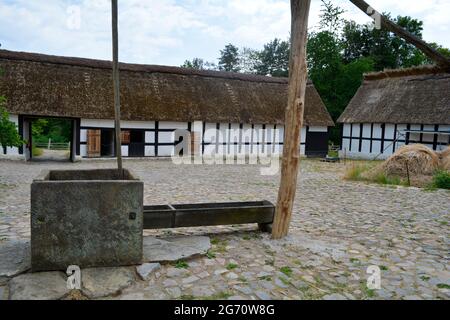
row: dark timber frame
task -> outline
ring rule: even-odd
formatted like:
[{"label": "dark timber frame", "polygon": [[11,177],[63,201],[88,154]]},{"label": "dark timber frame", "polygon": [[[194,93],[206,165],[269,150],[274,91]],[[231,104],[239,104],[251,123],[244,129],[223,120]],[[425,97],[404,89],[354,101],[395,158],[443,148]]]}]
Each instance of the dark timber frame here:
[{"label": "dark timber frame", "polygon": [[[360,132],[358,137],[353,136],[353,123],[350,123],[350,135],[342,135],[342,139],[345,139],[349,141],[349,147],[348,151],[352,151],[352,140],[358,140],[359,145],[358,152],[362,152],[362,141],[370,141],[370,153],[377,152],[384,153],[388,147],[392,146],[392,152],[394,153],[398,144],[403,144],[407,145],[414,144],[426,144],[432,146],[434,151],[436,151],[439,145],[450,145],[450,131],[439,130],[440,125],[438,124],[434,125],[434,130],[424,130],[424,125],[420,123],[420,129],[411,129],[411,125],[419,126],[419,124],[406,124],[406,129],[398,129],[399,124],[393,124],[394,127],[393,138],[386,138],[386,124],[384,123],[380,124],[381,131],[381,135],[378,139],[374,137],[374,123],[370,123],[370,137],[364,137],[362,133],[363,124],[359,124]],[[439,135],[448,134],[449,136],[448,143],[443,143],[438,141]],[[380,141],[380,150],[373,150],[373,141]],[[434,136],[432,141],[423,139],[425,134]],[[411,139],[411,134],[417,135],[417,139]]]}]

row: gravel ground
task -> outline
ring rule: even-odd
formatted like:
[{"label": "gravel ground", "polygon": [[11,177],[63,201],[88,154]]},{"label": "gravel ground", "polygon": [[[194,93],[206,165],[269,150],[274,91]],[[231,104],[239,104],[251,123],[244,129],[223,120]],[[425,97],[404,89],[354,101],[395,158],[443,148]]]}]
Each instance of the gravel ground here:
[{"label": "gravel ground", "polygon": [[[258,232],[255,225],[191,228],[182,228],[174,230],[144,231],[145,235],[190,234],[211,236],[212,246],[209,256],[187,260],[187,268],[177,268],[170,264],[164,265],[148,280],[135,282],[116,296],[108,298],[123,299],[169,299],[173,298],[228,299],[450,299],[449,234],[450,192],[441,190],[426,191],[415,188],[391,187],[344,181],[342,177],[344,170],[344,164],[329,164],[305,159],[302,164],[290,234],[285,239],[274,241],[267,234]],[[231,201],[270,200],[275,204],[280,176],[261,176],[258,165],[175,165],[167,160],[127,160],[125,166],[135,171],[145,183],[145,204],[185,203]],[[114,167],[114,161],[97,161],[84,161],[79,163],[0,161],[0,241],[4,242],[17,239],[29,239],[29,194],[31,181],[42,169],[73,169]],[[366,285],[367,267],[376,264],[381,270],[381,290],[369,290]],[[6,286],[0,287],[0,293],[9,291]]]}]

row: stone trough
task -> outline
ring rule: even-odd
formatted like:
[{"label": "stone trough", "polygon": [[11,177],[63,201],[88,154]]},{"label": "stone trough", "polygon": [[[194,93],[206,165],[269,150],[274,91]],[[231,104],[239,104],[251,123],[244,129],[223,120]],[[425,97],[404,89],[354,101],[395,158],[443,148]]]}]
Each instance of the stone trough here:
[{"label": "stone trough", "polygon": [[143,255],[143,229],[171,228],[201,226],[258,223],[260,230],[269,231],[273,220],[275,207],[268,201],[188,204],[179,205],[143,206],[143,183],[128,170],[124,169],[120,178],[117,169],[98,169],[94,170],[53,170],[44,172],[34,180],[31,187],[31,271],[41,271],[66,270],[68,266],[75,265],[81,268],[98,267],[113,267],[142,264],[142,262],[171,260],[172,255],[179,256],[181,247],[183,252],[181,258],[200,252],[205,253],[204,246],[190,245],[190,238],[185,238],[181,241],[167,241],[155,240]]},{"label": "stone trough", "polygon": [[53,170],[44,172],[34,180],[31,186],[31,263],[32,271],[55,270],[66,270],[69,265],[76,265],[82,268],[91,267],[134,265],[142,263],[143,252],[143,183],[128,170],[124,169],[122,178],[116,169],[97,169],[95,170]]}]

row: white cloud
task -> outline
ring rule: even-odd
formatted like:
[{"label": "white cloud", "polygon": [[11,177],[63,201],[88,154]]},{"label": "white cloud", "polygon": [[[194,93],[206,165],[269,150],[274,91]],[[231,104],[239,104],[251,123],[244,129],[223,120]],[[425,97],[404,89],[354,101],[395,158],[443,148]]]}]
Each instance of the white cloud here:
[{"label": "white cloud", "polygon": [[[268,41],[276,37],[286,39],[290,30],[290,19],[289,0],[121,0],[119,6],[120,59],[128,62],[179,65],[187,58],[200,57],[214,61],[225,44],[230,42],[240,46],[259,48]],[[5,49],[47,53],[51,54],[111,59],[110,0],[54,0],[40,1],[18,0],[0,0],[0,20],[2,24],[0,31],[0,42]],[[398,0],[394,2],[390,0],[370,0],[369,3],[381,12],[388,11],[394,15],[409,15],[424,20],[424,39],[450,47],[450,40],[448,36],[450,24],[447,14],[450,10],[450,0],[424,0],[420,1]],[[346,10],[345,17],[361,23],[369,22],[369,18],[356,8],[348,0],[334,0]],[[80,27],[77,31],[68,28],[69,14],[67,10],[69,6],[79,6],[81,15]],[[320,8],[320,0],[312,0],[309,28],[316,26],[319,20]]]}]

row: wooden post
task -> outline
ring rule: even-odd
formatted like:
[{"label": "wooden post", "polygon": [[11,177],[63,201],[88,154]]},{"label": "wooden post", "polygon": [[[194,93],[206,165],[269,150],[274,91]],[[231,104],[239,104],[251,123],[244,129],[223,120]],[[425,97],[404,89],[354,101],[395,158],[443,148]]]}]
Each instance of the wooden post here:
[{"label": "wooden post", "polygon": [[[448,68],[450,68],[450,59],[446,57],[433,48],[424,41],[409,32],[388,19],[381,14],[377,13],[375,14],[379,14],[380,23],[380,27],[384,27],[384,28],[402,38],[409,43],[413,45],[438,64]],[[357,7],[366,14],[372,18],[375,10],[367,3],[363,0],[349,0]]]},{"label": "wooden post", "polygon": [[117,164],[120,178],[123,174],[122,165],[121,142],[120,112],[120,90],[119,77],[118,54],[118,7],[117,0],[111,0],[112,10],[112,35],[113,67],[113,76],[114,98],[115,120],[115,130],[116,148]]},{"label": "wooden post", "polygon": [[272,232],[272,239],[278,239],[287,235],[291,218],[293,205],[296,191],[299,165],[301,137],[300,137],[303,121],[305,94],[307,79],[306,53],[307,31],[310,4],[310,0],[291,0],[291,43],[289,73],[288,101],[285,113],[285,126],[283,155],[281,171],[281,177],[277,203]]}]

